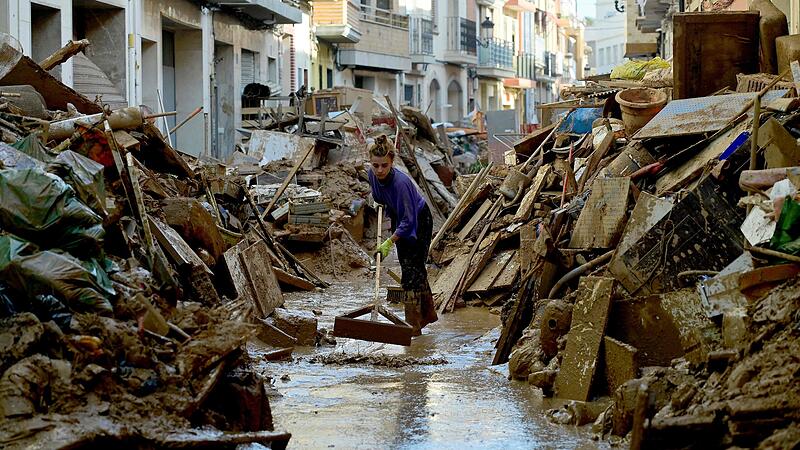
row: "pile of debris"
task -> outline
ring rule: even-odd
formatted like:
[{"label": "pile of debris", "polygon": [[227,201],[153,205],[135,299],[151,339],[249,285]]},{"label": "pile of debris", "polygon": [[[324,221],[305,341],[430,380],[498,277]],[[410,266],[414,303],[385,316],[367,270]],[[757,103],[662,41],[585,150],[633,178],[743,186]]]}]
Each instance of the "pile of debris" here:
[{"label": "pile of debris", "polygon": [[[359,245],[368,237],[370,247],[375,235],[377,208],[372,200],[368,181],[369,159],[367,149],[377,136],[386,135],[394,141],[397,149],[396,168],[410,175],[432,208],[435,222],[441,224],[458,201],[455,190],[458,174],[453,152],[465,153],[449,139],[446,128],[434,128],[429,118],[416,109],[404,106],[399,116],[389,98],[376,98],[369,92],[348,87],[317,92],[309,99],[299,99],[293,108],[259,108],[261,121],[249,123],[247,143],[227,161],[228,167],[243,176],[262,218],[273,231],[275,239],[301,255],[322,275],[336,277],[352,273],[367,274],[373,260]],[[333,105],[341,110],[327,111]],[[332,101],[336,95],[342,99]]]},{"label": "pile of debris", "polygon": [[[503,326],[493,363],[509,362],[509,375],[541,388],[547,394],[574,401],[566,412],[553,412],[558,421],[583,424],[594,421],[601,409],[586,407],[585,401],[611,394],[613,405],[598,419],[597,430],[630,437],[632,448],[683,447],[703,441],[714,446],[750,446],[773,435],[773,442],[797,442],[800,407],[797,394],[798,297],[800,205],[800,102],[800,64],[793,62],[794,80],[787,61],[780,74],[740,75],[736,93],[715,85],[729,80],[703,77],[705,84],[692,86],[706,96],[679,94],[677,83],[686,63],[674,59],[676,90],[627,86],[597,102],[578,98],[557,123],[517,141],[514,153],[524,160],[503,170],[489,166],[475,177],[431,245],[431,258],[439,267],[433,287],[440,313],[470,302],[502,307]],[[726,50],[702,60],[704,70],[719,67]],[[757,43],[757,21],[748,41]],[[758,51],[738,57],[758,59]]]},{"label": "pile of debris", "polygon": [[155,118],[136,106],[110,111],[77,94],[12,47],[3,44],[0,71],[0,206],[0,425],[0,445],[4,448],[73,448],[126,442],[149,447],[234,448],[239,444],[258,443],[284,449],[291,435],[274,430],[266,391],[270,380],[255,375],[242,346],[256,337],[285,357],[294,345],[314,345],[317,338],[317,320],[309,314],[284,310],[282,289],[312,289],[328,286],[276,239],[248,187],[248,175],[212,159],[192,157],[175,150],[151,121]]}]

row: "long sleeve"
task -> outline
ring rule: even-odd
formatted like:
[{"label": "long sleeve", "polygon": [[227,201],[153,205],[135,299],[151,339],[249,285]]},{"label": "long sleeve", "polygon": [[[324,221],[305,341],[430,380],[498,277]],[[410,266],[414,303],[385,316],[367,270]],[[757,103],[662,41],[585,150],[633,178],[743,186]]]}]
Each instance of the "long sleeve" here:
[{"label": "long sleeve", "polygon": [[416,225],[417,220],[416,215],[417,211],[414,205],[411,189],[408,188],[411,186],[407,186],[399,192],[401,201],[403,206],[403,216],[398,218],[399,222],[395,231],[395,233],[398,237],[407,239],[410,238],[416,238]]}]

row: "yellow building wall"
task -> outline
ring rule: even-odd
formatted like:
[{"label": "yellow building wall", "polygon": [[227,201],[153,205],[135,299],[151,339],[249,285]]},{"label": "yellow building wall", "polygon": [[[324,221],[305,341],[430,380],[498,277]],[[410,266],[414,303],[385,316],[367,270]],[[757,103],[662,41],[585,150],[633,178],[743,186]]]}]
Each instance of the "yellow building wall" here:
[{"label": "yellow building wall", "polygon": [[318,41],[312,54],[311,86],[316,90],[332,88],[333,86],[328,85],[327,75],[327,71],[330,70],[335,74],[334,53],[330,44],[323,41]]}]

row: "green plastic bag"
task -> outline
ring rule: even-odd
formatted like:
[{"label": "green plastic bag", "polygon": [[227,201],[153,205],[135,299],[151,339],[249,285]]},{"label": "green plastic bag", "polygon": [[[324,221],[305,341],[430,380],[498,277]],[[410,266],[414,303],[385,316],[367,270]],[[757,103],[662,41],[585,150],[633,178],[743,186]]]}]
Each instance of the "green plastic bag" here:
[{"label": "green plastic bag", "polygon": [[109,299],[116,295],[108,276],[96,260],[81,261],[65,253],[50,250],[40,251],[36,246],[25,240],[9,234],[0,235],[0,277],[13,291],[31,298],[40,295],[54,295],[59,299],[63,299],[71,310],[82,312],[90,312],[102,315],[111,315],[113,310]]},{"label": "green plastic bag", "polygon": [[13,147],[31,157],[45,163],[51,162],[54,158],[48,151],[46,147],[42,144],[39,138],[39,133],[32,133],[11,145]]},{"label": "green plastic bag", "polygon": [[792,196],[786,196],[776,228],[769,245],[771,249],[785,253],[795,255],[800,254],[800,203],[793,200]]},{"label": "green plastic bag", "polygon": [[634,60],[628,61],[621,65],[614,68],[610,74],[611,79],[634,80],[641,80],[648,72],[656,70],[665,69],[670,67],[670,63],[658,57],[648,61],[640,61]]},{"label": "green plastic bag", "polygon": [[99,255],[104,231],[101,217],[77,199],[73,190],[61,178],[38,169],[5,169],[0,172],[0,227],[45,249],[58,248],[65,250],[78,257],[87,258]]},{"label": "green plastic bag", "polygon": [[80,200],[99,214],[105,216],[107,213],[105,207],[106,196],[103,172],[104,168],[101,164],[70,150],[66,150],[58,155],[53,163],[49,165],[47,171],[60,177],[73,188]]}]

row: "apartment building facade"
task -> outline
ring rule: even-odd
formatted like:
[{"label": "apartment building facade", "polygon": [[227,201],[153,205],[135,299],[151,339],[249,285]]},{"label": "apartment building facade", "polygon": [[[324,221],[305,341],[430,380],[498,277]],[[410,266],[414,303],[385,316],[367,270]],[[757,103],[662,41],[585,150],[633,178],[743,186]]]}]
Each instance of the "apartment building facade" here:
[{"label": "apartment building facade", "polygon": [[213,4],[197,0],[0,0],[0,31],[18,40],[22,50],[36,61],[42,61],[70,39],[90,39],[90,49],[52,70],[52,74],[92,99],[99,97],[110,106],[145,105],[155,111],[177,111],[177,115],[158,123],[166,131],[201,105],[204,112],[170,136],[176,148],[193,155],[207,154],[224,159],[240,139],[242,88],[252,82],[269,85],[273,95],[286,95],[304,87],[309,90],[345,86],[360,87],[391,98],[395,104],[410,104],[426,112],[435,121],[459,123],[474,110],[517,109],[523,123],[537,123],[535,105],[557,98],[559,83],[570,83],[581,76],[574,68],[580,28],[573,18],[559,11],[560,5],[572,0],[273,0],[226,0]]},{"label": "apartment building facade", "polygon": [[145,105],[153,110],[177,111],[177,115],[159,123],[162,129],[172,128],[176,122],[202,105],[204,111],[172,135],[173,144],[182,151],[196,155],[204,153],[223,158],[233,149],[238,137],[236,130],[241,124],[241,93],[246,84],[256,82],[270,85],[275,93],[292,89],[290,72],[294,65],[290,56],[295,54],[301,63],[305,47],[294,48],[284,29],[291,24],[303,24],[303,13],[299,7],[276,0],[230,0],[212,8],[186,0],[0,0],[0,31],[17,39],[24,52],[39,62],[71,39],[89,38],[91,45],[84,55],[77,55],[51,72],[62,81],[92,99],[102,94],[102,101],[113,107],[128,105]]}]

